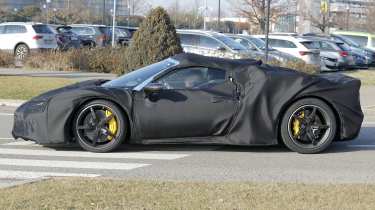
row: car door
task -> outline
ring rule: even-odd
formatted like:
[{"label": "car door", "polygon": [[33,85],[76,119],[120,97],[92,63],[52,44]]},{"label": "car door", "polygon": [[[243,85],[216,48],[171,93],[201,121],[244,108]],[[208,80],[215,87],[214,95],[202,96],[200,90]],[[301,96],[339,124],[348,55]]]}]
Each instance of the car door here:
[{"label": "car door", "polygon": [[5,30],[5,26],[0,26],[0,50],[5,50],[5,45],[7,40],[6,40],[4,32]]},{"label": "car door", "polygon": [[139,92],[135,95],[134,108],[139,130],[143,139],[175,138],[188,137],[196,137],[219,136],[224,135],[229,127],[237,106],[237,100],[235,96],[235,86],[228,78],[225,70],[202,67],[187,67],[189,68],[178,69],[173,71],[154,82],[162,85],[163,89],[156,93]]},{"label": "car door", "polygon": [[19,43],[20,40],[25,40],[24,34],[28,33],[27,32],[27,30],[25,26],[21,25],[6,25],[4,31],[3,37],[6,41],[3,46],[4,46],[4,49],[9,50],[14,50],[15,46]]}]

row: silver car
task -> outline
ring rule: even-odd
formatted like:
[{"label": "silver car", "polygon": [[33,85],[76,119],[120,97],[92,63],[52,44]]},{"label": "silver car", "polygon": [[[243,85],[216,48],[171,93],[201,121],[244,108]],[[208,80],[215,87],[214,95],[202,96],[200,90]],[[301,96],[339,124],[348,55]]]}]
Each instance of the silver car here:
[{"label": "silver car", "polygon": [[[253,53],[259,53],[264,59],[265,55],[266,47],[266,43],[261,39],[247,35],[231,34],[227,34],[227,36],[231,38],[248,48],[248,50],[255,52]],[[296,57],[289,54],[278,51],[276,49],[269,47],[269,58],[271,61],[274,60],[284,63],[285,62],[302,60]]]},{"label": "silver car", "polygon": [[312,40],[310,44],[305,47],[313,49],[320,48],[321,66],[321,71],[334,71],[352,68],[355,66],[355,60],[350,50],[345,45],[343,42],[336,41],[329,39],[314,37],[306,37],[305,35],[304,39]]},{"label": "silver car", "polygon": [[220,33],[208,31],[190,30],[177,30],[177,34],[178,34],[180,38],[181,44],[185,52],[189,53],[193,53],[207,56],[216,57],[235,59],[239,59],[250,58],[257,59],[259,56],[251,52],[244,46],[236,42],[232,39]]}]

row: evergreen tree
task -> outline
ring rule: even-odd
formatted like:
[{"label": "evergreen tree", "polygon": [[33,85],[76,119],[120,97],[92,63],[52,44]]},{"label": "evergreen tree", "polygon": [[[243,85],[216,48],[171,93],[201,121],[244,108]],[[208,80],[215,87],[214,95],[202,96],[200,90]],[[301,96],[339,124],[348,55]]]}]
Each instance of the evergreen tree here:
[{"label": "evergreen tree", "polygon": [[175,27],[171,23],[170,17],[166,11],[162,7],[158,7],[153,9],[142,23],[136,33],[135,33],[127,52],[128,56],[127,57],[127,70],[133,70],[153,63],[158,62],[164,59],[177,54],[183,52],[178,35],[177,35]]}]

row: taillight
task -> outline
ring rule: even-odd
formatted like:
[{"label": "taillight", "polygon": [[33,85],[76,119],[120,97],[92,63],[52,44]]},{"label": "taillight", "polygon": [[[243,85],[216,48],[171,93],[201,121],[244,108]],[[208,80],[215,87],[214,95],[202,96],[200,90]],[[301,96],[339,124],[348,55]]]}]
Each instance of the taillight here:
[{"label": "taillight", "polygon": [[308,52],[304,51],[299,51],[299,54],[302,56],[304,56],[308,54]]},{"label": "taillight", "polygon": [[104,35],[102,35],[98,37],[98,40],[102,41],[106,40],[106,36]]},{"label": "taillight", "polygon": [[39,35],[34,36],[32,39],[37,40],[39,40],[43,38],[43,36]]},{"label": "taillight", "polygon": [[343,57],[347,57],[349,55],[347,51],[340,51],[340,55]]}]

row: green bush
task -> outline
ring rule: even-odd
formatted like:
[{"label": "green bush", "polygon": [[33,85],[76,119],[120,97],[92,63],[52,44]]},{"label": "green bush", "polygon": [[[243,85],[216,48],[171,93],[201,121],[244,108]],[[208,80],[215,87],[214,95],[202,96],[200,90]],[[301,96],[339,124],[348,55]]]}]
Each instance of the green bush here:
[{"label": "green bush", "polygon": [[14,66],[14,56],[10,53],[0,51],[0,67],[10,67]]},{"label": "green bush", "polygon": [[131,43],[128,49],[128,56],[126,56],[126,70],[130,70],[135,69],[157,62],[174,55],[183,52],[178,35],[177,35],[175,27],[171,23],[170,18],[167,12],[161,7],[156,7],[158,8],[153,9],[142,23],[136,33],[135,33]]}]

